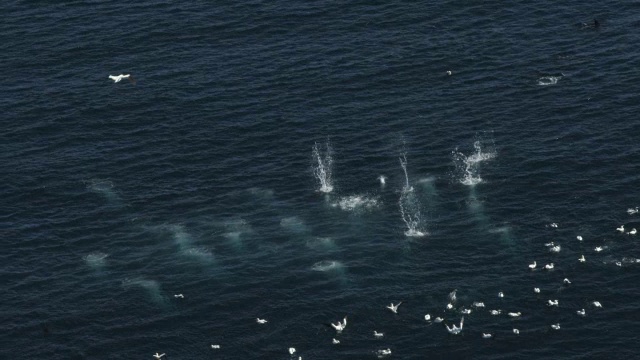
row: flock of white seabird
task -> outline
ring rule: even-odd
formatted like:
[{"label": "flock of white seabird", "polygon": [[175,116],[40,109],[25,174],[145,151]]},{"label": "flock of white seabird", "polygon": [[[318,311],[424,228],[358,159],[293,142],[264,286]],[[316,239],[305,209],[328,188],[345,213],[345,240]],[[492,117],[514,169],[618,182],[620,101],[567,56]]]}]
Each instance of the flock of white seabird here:
[{"label": "flock of white seabird", "polygon": [[[464,324],[464,316],[462,316],[459,324],[445,325],[445,327],[450,334],[457,335],[462,333]],[[338,322],[328,324],[339,334],[347,327],[347,316],[344,316],[343,320]],[[445,311],[450,310],[455,310],[454,305],[457,300],[457,289],[454,289],[448,296],[449,301]],[[432,318],[431,314],[426,314],[423,319],[429,323],[441,323],[445,320],[440,317]],[[395,314],[398,314],[398,309],[402,302],[401,301],[396,304],[391,303],[385,307]],[[380,357],[385,357],[391,355],[391,348],[377,350],[375,353]],[[549,299],[545,304],[550,307],[559,307],[559,299]],[[474,301],[471,306],[476,309],[486,308],[484,302]],[[510,311],[506,314],[512,318],[518,318],[522,316],[521,312]],[[552,242],[544,245],[551,249],[558,248],[556,252],[560,252],[560,246]],[[460,307],[459,312],[464,315],[471,314],[472,310],[468,308]],[[499,309],[493,309],[488,312],[495,316],[500,315],[504,312]],[[379,339],[384,337],[384,333],[373,330],[373,336]],[[586,316],[586,311],[584,308],[576,310],[576,314],[583,317]],[[550,324],[551,330],[561,330],[560,323]],[[489,339],[493,338],[493,334],[482,332],[482,339]],[[598,301],[592,301],[591,304],[596,308],[603,308],[602,304]],[[254,320],[259,324],[265,324],[269,321],[265,319],[257,318]],[[545,269],[550,270],[554,269],[554,263],[549,263],[544,266]],[[634,209],[628,209],[627,211],[630,215],[638,213],[638,207]],[[156,353],[152,356],[158,360],[167,355]],[[535,271],[538,262],[534,261],[528,267]],[[297,350],[291,346],[288,350],[289,354],[293,356]],[[332,344],[337,345],[342,342],[336,338],[332,338]],[[516,335],[520,334],[519,328],[512,328],[512,333]],[[568,278],[564,278],[563,283],[568,286],[572,283]],[[538,287],[534,287],[534,292],[539,295],[542,290]],[[578,260],[582,263],[586,261],[585,256],[582,254]],[[624,233],[624,224],[615,230]],[[501,290],[498,294],[498,298],[504,298],[505,294]],[[221,349],[220,345],[215,344],[210,346],[213,349]],[[184,298],[184,294],[175,294],[174,298]],[[558,228],[558,223],[553,223],[548,226],[554,228]],[[606,247],[598,246],[595,251],[601,251]],[[119,82],[122,78],[115,77],[114,81]],[[636,234],[634,229],[626,234]],[[579,241],[583,240],[582,236],[576,236]],[[381,184],[384,184],[384,178],[380,177]],[[621,262],[617,260],[616,265],[621,266]],[[302,356],[298,356],[298,360],[302,360]]]}]

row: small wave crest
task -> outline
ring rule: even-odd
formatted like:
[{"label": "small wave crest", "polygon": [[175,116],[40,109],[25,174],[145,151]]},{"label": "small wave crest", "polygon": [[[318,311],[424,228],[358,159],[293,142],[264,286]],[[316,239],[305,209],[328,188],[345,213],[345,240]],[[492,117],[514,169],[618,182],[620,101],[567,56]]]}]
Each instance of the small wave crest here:
[{"label": "small wave crest", "polygon": [[322,272],[333,271],[338,270],[343,268],[343,266],[341,262],[333,260],[325,260],[315,263],[311,268],[311,270],[316,271]]},{"label": "small wave crest", "polygon": [[546,86],[553,85],[557,84],[560,79],[563,77],[561,76],[542,76],[544,77],[540,77],[537,81],[537,85],[542,86]]}]

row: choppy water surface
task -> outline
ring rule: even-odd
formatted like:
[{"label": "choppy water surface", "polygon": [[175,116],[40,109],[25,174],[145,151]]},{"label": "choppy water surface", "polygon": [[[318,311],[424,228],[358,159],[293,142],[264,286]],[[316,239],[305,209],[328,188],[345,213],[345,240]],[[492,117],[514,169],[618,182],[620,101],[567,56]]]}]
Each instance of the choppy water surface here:
[{"label": "choppy water surface", "polygon": [[[149,358],[158,351],[169,358],[290,359],[289,346],[304,359],[376,359],[383,348],[399,359],[594,359],[613,354],[628,358],[637,357],[639,260],[637,212],[640,175],[637,20],[634,4],[519,2],[506,4],[318,2],[129,3],[9,1],[1,27],[4,76],[0,99],[3,111],[0,229],[4,250],[0,256],[2,325],[0,359],[99,359]],[[106,76],[132,72],[138,83],[113,83]],[[463,332],[449,335],[444,325],[458,324],[466,309]],[[339,334],[327,325],[348,315],[348,326]],[[425,322],[425,314],[445,319],[443,323]],[[385,306],[402,301],[396,315]],[[458,297],[447,311],[453,289]],[[588,26],[596,16],[600,27]]]}]

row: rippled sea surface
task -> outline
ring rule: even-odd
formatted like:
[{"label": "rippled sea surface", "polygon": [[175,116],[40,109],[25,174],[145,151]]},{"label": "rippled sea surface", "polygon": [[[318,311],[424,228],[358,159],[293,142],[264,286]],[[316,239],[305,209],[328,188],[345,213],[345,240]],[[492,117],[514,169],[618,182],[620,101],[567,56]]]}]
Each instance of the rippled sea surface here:
[{"label": "rippled sea surface", "polygon": [[[304,359],[376,359],[379,350],[389,348],[396,359],[598,359],[613,355],[630,359],[639,355],[637,314],[640,307],[640,235],[625,234],[640,226],[640,214],[626,213],[640,204],[639,5],[631,3],[531,1],[496,2],[326,1],[126,1],[7,1],[0,26],[3,80],[1,88],[0,255],[0,359],[151,359],[156,351],[171,359],[291,359],[290,346]],[[460,335],[449,334],[444,326],[460,322],[462,308],[473,308]],[[138,84],[109,81],[108,75],[132,73]],[[350,323],[340,335],[327,325],[346,316]],[[452,310],[444,311],[454,288],[458,295]],[[445,319],[441,324],[424,321],[424,314]],[[384,307],[402,301],[397,316]],[[562,246],[559,253],[550,252],[549,242]],[[470,307],[475,300],[485,302],[485,309]],[[559,307],[546,307],[547,300],[559,300]],[[506,312],[522,312],[518,319]]]}]

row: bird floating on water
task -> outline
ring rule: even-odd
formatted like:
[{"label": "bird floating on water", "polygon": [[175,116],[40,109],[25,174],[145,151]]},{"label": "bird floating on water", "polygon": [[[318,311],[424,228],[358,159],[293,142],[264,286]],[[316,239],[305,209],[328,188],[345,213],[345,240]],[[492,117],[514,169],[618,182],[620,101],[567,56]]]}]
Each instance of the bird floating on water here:
[{"label": "bird floating on water", "polygon": [[378,178],[379,181],[381,185],[385,185],[386,183],[386,181],[387,177],[383,175],[380,175]]},{"label": "bird floating on water", "polygon": [[557,324],[553,324],[552,323],[551,328],[555,330],[559,330],[560,329],[560,325],[558,322]]},{"label": "bird floating on water", "polygon": [[503,292],[499,292],[498,295],[499,298],[504,298],[504,293]]},{"label": "bird floating on water", "polygon": [[176,298],[184,298],[184,295],[182,294],[177,294],[173,296]]},{"label": "bird floating on water", "polygon": [[388,349],[382,349],[378,351],[378,353],[380,356],[384,356],[391,355],[391,349],[387,348]]},{"label": "bird floating on water", "polygon": [[293,347],[290,347],[288,350],[291,355],[293,355],[296,351],[297,350]]},{"label": "bird floating on water", "polygon": [[507,314],[511,317],[519,317],[521,316],[521,312],[510,312]]},{"label": "bird floating on water", "polygon": [[426,314],[424,317],[425,321],[431,321],[431,317],[430,314]]},{"label": "bird floating on water", "polygon": [[395,305],[392,303],[388,306],[386,307],[389,309],[394,313],[397,314],[398,307],[403,303],[401,302],[399,302],[399,303]]},{"label": "bird floating on water", "polygon": [[112,80],[116,83],[120,82],[123,79],[128,79],[131,83],[135,85],[136,81],[131,74],[122,74],[115,76],[110,74],[108,78]]},{"label": "bird floating on water", "polygon": [[483,339],[488,339],[492,337],[492,334],[488,333],[483,333],[482,336]]},{"label": "bird floating on water", "polygon": [[213,349],[220,349],[221,347],[220,345],[216,345],[212,344],[211,347]]},{"label": "bird floating on water", "polygon": [[446,307],[447,310],[451,310],[453,308],[453,304],[449,303],[448,303]]},{"label": "bird floating on water", "polygon": [[159,360],[160,359],[167,354],[164,353],[160,354],[156,352],[153,356],[155,358]]},{"label": "bird floating on water", "polygon": [[636,228],[631,228],[633,229],[626,233],[629,235],[636,235],[637,233],[637,232]]},{"label": "bird floating on water", "polygon": [[563,283],[568,285],[572,283],[571,282],[568,278],[564,278]]},{"label": "bird floating on water", "polygon": [[452,71],[448,70],[447,72],[446,70],[446,74],[450,76],[452,75]]},{"label": "bird floating on water", "polygon": [[554,306],[558,307],[559,306],[559,302],[556,298],[556,300],[548,300],[547,302],[547,306]]},{"label": "bird floating on water", "polygon": [[603,307],[599,301],[593,301],[592,303],[595,307],[600,308],[602,308]]},{"label": "bird floating on water", "polygon": [[583,237],[579,235],[576,237],[578,239],[576,240],[583,241]]},{"label": "bird floating on water", "polygon": [[552,223],[549,225],[553,228],[557,228],[558,226],[558,224],[556,223]]},{"label": "bird floating on water", "polygon": [[464,309],[460,311],[462,312],[461,313],[466,315],[471,314],[472,310],[470,309]]},{"label": "bird floating on water", "polygon": [[378,333],[378,332],[374,330],[374,336],[378,338],[380,338],[384,336],[384,334],[382,333]]},{"label": "bird floating on water", "polygon": [[333,337],[332,341],[333,344],[336,345],[334,344],[339,344],[340,342],[340,341],[334,338]]},{"label": "bird floating on water", "polygon": [[596,252],[601,252],[603,249],[603,247],[599,246],[594,249]]},{"label": "bird floating on water", "polygon": [[264,324],[268,322],[266,319],[264,319],[256,318],[256,322],[259,324]]},{"label": "bird floating on water", "polygon": [[436,317],[434,320],[435,323],[441,323],[443,320],[444,319],[440,317]]},{"label": "bird floating on water", "polygon": [[486,305],[482,302],[474,302],[473,305],[474,307],[479,308],[484,308],[485,306]]},{"label": "bird floating on water", "polygon": [[529,268],[531,269],[535,269],[537,265],[537,263],[535,260],[533,263],[528,265]]},{"label": "bird floating on water", "polygon": [[513,331],[514,334],[518,335],[520,333],[518,329],[514,328]]},{"label": "bird floating on water", "polygon": [[534,288],[534,292],[536,293],[540,293],[540,288],[536,288],[538,287]]},{"label": "bird floating on water", "polygon": [[621,261],[617,261],[615,262],[616,266],[621,267],[622,266],[622,262]]},{"label": "bird floating on water", "polygon": [[490,314],[496,316],[494,315],[499,315],[503,312],[500,310],[490,310]]},{"label": "bird floating on water", "polygon": [[581,255],[581,256],[578,260],[580,261],[578,262],[584,263],[586,260],[584,256],[585,255]]},{"label": "bird floating on water", "polygon": [[580,309],[582,310],[577,310],[576,313],[581,316],[585,316],[586,314],[585,309]]},{"label": "bird floating on water", "polygon": [[559,253],[561,251],[561,247],[560,245],[557,245],[553,246],[548,250],[555,253]]},{"label": "bird floating on water", "polygon": [[546,264],[545,267],[545,269],[550,270],[554,268],[554,263],[549,263],[551,264]]},{"label": "bird floating on water", "polygon": [[627,209],[627,213],[630,215],[632,215],[638,213],[639,210],[637,206],[636,208],[631,208]]},{"label": "bird floating on water", "polygon": [[616,230],[620,232],[624,232],[624,225],[619,226],[621,227],[616,228]]}]

